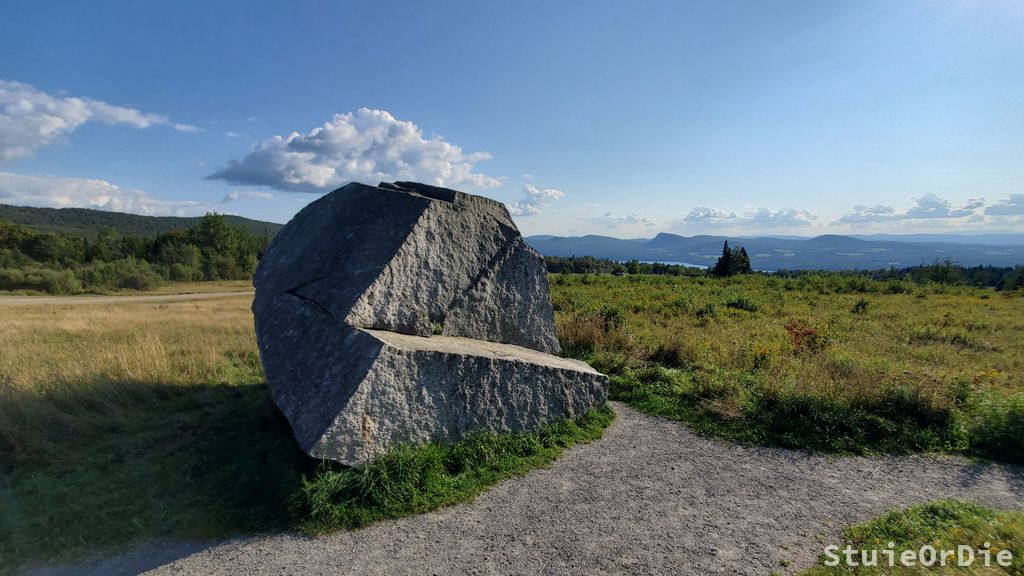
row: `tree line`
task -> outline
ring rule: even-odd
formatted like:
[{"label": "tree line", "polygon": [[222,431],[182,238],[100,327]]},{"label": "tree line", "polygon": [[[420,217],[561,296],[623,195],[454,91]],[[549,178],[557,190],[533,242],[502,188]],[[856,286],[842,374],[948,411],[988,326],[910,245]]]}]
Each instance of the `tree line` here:
[{"label": "tree line", "polygon": [[[989,287],[1001,291],[1011,291],[1024,288],[1024,266],[1007,267],[983,265],[973,266],[961,266],[947,260],[942,262],[912,266],[874,270],[834,271],[827,273],[834,276],[843,276],[851,278],[860,278],[885,282],[908,282],[914,284],[937,284],[951,286]],[[771,275],[786,278],[800,278],[812,275],[820,275],[822,271],[804,270],[778,270]]]},{"label": "tree line", "polygon": [[[233,225],[222,215],[208,214],[190,228],[163,233],[154,237],[119,233],[115,228],[103,228],[91,239],[58,232],[41,232],[0,219],[0,290],[33,291],[60,294],[127,289],[148,290],[167,282],[250,279],[270,240],[270,234],[255,234]],[[631,260],[626,262],[594,257],[544,257],[548,273],[581,274],[640,274],[686,276],[727,276],[752,273],[768,274],[752,270],[750,259],[744,248],[731,248],[726,241],[721,256],[713,267],[707,268]],[[825,274],[883,281],[906,281],[918,284],[966,285],[1009,290],[1024,288],[1024,267],[973,266],[964,268],[948,260],[931,264],[880,270],[829,272]],[[820,275],[822,271],[800,270],[780,270],[769,274],[785,278]]]},{"label": "tree line", "polygon": [[705,274],[703,268],[661,263],[649,263],[633,260],[622,262],[609,259],[586,256],[578,257],[574,256],[570,257],[546,256],[544,259],[548,273],[581,274],[612,274],[616,275],[635,274],[669,275],[680,276],[697,276]]},{"label": "tree line", "polygon": [[874,270],[855,270],[833,271],[811,270],[781,270],[773,272],[756,272],[752,270],[750,259],[743,247],[731,248],[726,241],[722,254],[713,266],[704,268],[658,263],[642,263],[635,260],[626,262],[594,257],[544,257],[548,273],[585,274],[643,274],[693,276],[711,275],[717,277],[724,277],[739,274],[759,274],[785,278],[800,278],[812,276],[826,276],[835,278],[862,279],[886,282],[907,282],[913,284],[938,284],[950,286],[969,286],[994,288],[1001,291],[1010,291],[1024,288],[1024,266],[1009,267],[991,266],[960,266],[949,260],[915,266]]},{"label": "tree line", "polygon": [[154,237],[123,234],[112,228],[102,228],[94,238],[81,238],[58,232],[41,232],[0,220],[0,290],[28,290],[59,294],[126,289],[149,290],[166,281],[232,280],[252,278],[258,260],[269,243],[269,236],[253,234],[230,224],[223,215],[207,214],[194,227],[160,234]]}]

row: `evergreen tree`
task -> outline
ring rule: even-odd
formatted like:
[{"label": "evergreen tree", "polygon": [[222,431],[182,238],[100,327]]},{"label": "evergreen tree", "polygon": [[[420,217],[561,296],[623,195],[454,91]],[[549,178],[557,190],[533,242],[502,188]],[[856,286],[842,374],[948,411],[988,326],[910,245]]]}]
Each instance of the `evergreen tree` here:
[{"label": "evergreen tree", "polygon": [[711,272],[713,276],[720,277],[725,277],[732,274],[733,264],[733,254],[728,244],[728,241],[725,241],[723,249],[722,255],[716,263]]},{"label": "evergreen tree", "polygon": [[718,277],[725,277],[737,274],[750,274],[752,270],[749,257],[744,247],[736,248],[730,248],[727,241],[724,243],[722,255],[716,263],[711,272],[712,275]]},{"label": "evergreen tree", "polygon": [[740,247],[738,257],[734,258],[736,264],[735,269],[735,273],[742,274],[748,274],[752,273],[751,263],[748,255],[744,247]]}]

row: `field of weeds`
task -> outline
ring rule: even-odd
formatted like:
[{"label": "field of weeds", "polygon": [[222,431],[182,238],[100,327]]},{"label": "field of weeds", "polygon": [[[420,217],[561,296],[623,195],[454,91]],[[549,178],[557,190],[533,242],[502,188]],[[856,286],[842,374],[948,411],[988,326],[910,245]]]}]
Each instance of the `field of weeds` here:
[{"label": "field of weeds", "polygon": [[1024,299],[1021,292],[999,292],[989,289],[877,281],[840,275],[810,275],[791,279],[762,275],[726,278],[552,274],[552,298],[564,354],[586,360],[612,376],[612,396],[652,413],[683,420],[703,433],[740,441],[839,453],[930,452],[966,453],[1006,461],[1024,461]]}]

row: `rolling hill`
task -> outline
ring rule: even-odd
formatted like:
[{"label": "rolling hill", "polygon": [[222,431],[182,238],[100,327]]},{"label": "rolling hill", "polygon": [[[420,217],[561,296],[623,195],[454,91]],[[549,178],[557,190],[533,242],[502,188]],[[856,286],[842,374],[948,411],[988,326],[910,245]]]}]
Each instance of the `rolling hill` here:
[{"label": "rolling hill", "polygon": [[[145,236],[154,236],[171,231],[189,228],[198,224],[202,217],[157,217],[81,208],[44,208],[4,205],[0,203],[0,219],[41,231],[62,233],[78,237],[93,237],[102,228],[113,228],[126,235]],[[254,220],[232,215],[226,215],[228,222],[253,234],[273,236],[282,228],[282,224]]]},{"label": "rolling hill", "polygon": [[[745,247],[755,268],[761,270],[802,269],[878,269],[928,264],[948,259],[960,265],[1014,266],[1024,264],[1024,234],[993,234],[969,236],[939,234],[857,236],[827,235],[810,238],[791,237],[736,237],[701,235],[689,237],[668,233],[661,233],[653,238],[623,239],[597,235],[570,237],[543,235],[526,237],[529,244],[543,254],[550,256],[592,256],[601,258],[679,263],[705,267],[712,265],[721,253],[723,241],[728,240],[731,245]],[[156,217],[80,208],[43,208],[0,205],[0,219],[43,231],[59,232],[79,237],[93,237],[101,228],[111,227],[127,235],[154,236],[166,232],[192,227],[200,221],[200,217]],[[252,234],[274,236],[284,225],[229,215],[225,219]]]},{"label": "rolling hill", "polygon": [[534,236],[526,238],[529,244],[546,256],[589,256],[619,260],[632,260],[683,263],[698,266],[711,266],[721,253],[723,242],[728,240],[733,247],[745,247],[756,270],[805,269],[839,270],[844,269],[879,269],[929,264],[947,259],[964,266],[986,265],[1011,266],[1024,264],[1024,246],[1008,240],[1005,244],[982,244],[972,241],[957,242],[955,236],[945,235],[938,241],[922,240],[912,241],[892,236],[878,239],[837,235],[827,235],[810,238],[776,237],[747,238],[703,235],[688,237],[662,232],[651,239],[620,239],[603,236],[561,237],[551,236]]}]

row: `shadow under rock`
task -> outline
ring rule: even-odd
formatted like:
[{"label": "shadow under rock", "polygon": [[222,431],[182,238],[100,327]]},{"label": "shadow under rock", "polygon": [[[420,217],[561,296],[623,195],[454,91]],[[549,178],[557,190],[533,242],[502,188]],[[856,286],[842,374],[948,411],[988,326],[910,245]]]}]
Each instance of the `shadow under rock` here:
[{"label": "shadow under rock", "polygon": [[291,521],[289,506],[303,480],[319,463],[302,452],[264,385],[171,385],[155,383],[103,381],[42,391],[20,391],[8,386],[0,389],[0,468],[0,572],[11,569],[37,574],[89,573],[89,565],[102,574],[132,573],[155,567],[205,547],[204,543],[232,536],[287,529]]}]

